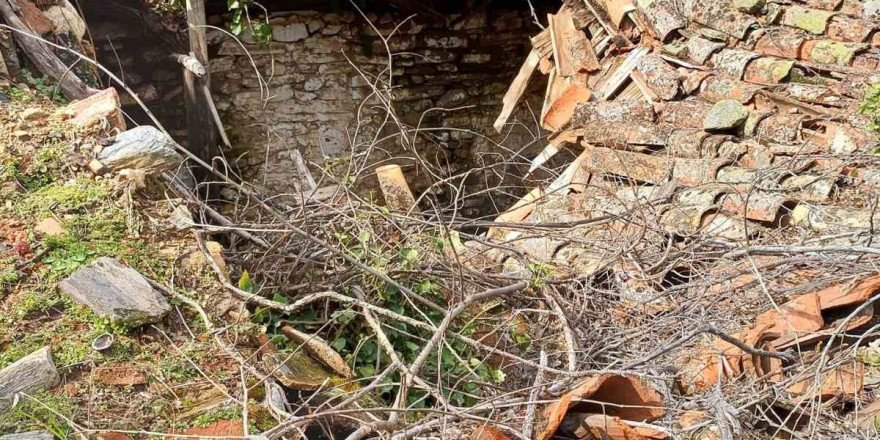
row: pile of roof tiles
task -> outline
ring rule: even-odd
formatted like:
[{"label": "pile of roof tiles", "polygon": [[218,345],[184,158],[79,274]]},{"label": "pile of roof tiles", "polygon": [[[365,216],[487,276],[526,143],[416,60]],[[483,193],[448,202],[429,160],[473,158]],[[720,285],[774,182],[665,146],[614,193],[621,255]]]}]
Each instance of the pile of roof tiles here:
[{"label": "pile of roof tiles", "polygon": [[[495,124],[500,131],[536,70],[547,74],[547,91],[540,122],[550,132],[548,145],[533,163],[532,170],[540,168],[559,151],[568,148],[582,152],[550,186],[535,189],[496,220],[500,223],[582,222],[621,215],[647,203],[655,208],[644,221],[661,241],[669,234],[684,236],[699,234],[738,243],[781,226],[796,226],[821,233],[871,229],[880,218],[866,196],[880,181],[880,167],[874,157],[878,136],[869,129],[873,118],[858,111],[869,85],[880,82],[880,21],[870,3],[854,0],[823,0],[766,2],[762,0],[685,1],[681,0],[571,0],[548,18],[549,26],[532,39],[533,48],[504,99],[504,107]],[[569,267],[564,249],[571,236],[523,238],[521,230],[499,227],[490,230],[491,238],[512,243],[528,254]],[[612,230],[614,240],[625,234],[626,225]],[[596,228],[583,228],[592,239],[598,239]],[[600,267],[601,256],[595,256],[587,267]]]},{"label": "pile of roof tiles", "polygon": [[[495,127],[502,132],[528,83],[544,73],[547,85],[540,122],[549,133],[547,147],[533,160],[532,171],[543,168],[563,149],[578,155],[548,186],[534,189],[497,219],[487,238],[517,252],[518,258],[485,243],[467,242],[463,254],[474,269],[534,276],[534,261],[550,267],[556,279],[612,276],[625,288],[616,294],[652,306],[653,302],[702,270],[704,295],[754,291],[790,281],[760,277],[764,268],[779,267],[792,257],[782,252],[743,261],[761,245],[794,246],[807,253],[806,245],[875,245],[869,237],[880,223],[875,190],[880,182],[880,162],[875,158],[879,135],[871,130],[873,116],[858,111],[869,89],[880,82],[880,3],[854,0],[570,0],[547,18],[548,27],[532,38],[533,48],[509,90]],[[733,338],[756,350],[783,351],[813,347],[839,333],[868,328],[874,317],[873,301],[880,287],[876,273],[847,273],[818,287],[804,287],[807,280],[828,275],[815,268],[794,274],[802,293],[771,306],[759,292],[751,325],[731,332]],[[823,368],[836,361],[821,357],[822,374],[784,367],[780,359],[755,356],[719,338],[682,365],[685,393],[705,393],[723,380],[746,376],[783,384],[791,406],[818,399],[854,398],[864,387],[864,365],[850,362],[846,368]],[[672,254],[693,259],[677,281],[661,263]],[[806,365],[819,357],[799,357]],[[654,277],[659,266],[668,271]]]}]

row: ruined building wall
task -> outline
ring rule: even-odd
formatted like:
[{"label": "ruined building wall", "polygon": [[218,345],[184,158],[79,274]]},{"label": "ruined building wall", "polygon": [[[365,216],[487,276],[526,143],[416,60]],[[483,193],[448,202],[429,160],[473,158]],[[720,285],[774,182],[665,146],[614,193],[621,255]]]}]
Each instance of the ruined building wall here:
[{"label": "ruined building wall", "polygon": [[[211,82],[215,100],[237,149],[226,158],[235,163],[247,179],[263,184],[274,193],[297,191],[291,177],[295,167],[290,152],[296,148],[309,162],[323,164],[326,158],[349,157],[351,137],[360,118],[363,133],[383,117],[372,106],[358,107],[371,90],[354,66],[374,76],[388,66],[384,46],[364,19],[354,13],[297,12],[273,15],[271,20],[273,41],[268,45],[245,44],[250,58],[239,44],[219,31],[209,32]],[[512,156],[497,141],[514,150],[533,141],[538,132],[533,117],[523,110],[514,117],[527,123],[502,136],[491,128],[501,106],[502,97],[530,47],[528,36],[536,31],[526,11],[492,10],[430,22],[411,20],[402,25],[389,42],[394,56],[394,105],[403,122],[416,126],[426,109],[468,107],[452,112],[431,111],[422,121],[422,127],[466,127],[490,138],[459,131],[431,131],[417,144],[418,155],[441,164],[442,173],[454,173]],[[390,141],[372,152],[371,161],[378,163],[397,156],[416,192],[423,190],[429,181],[414,161],[414,153]],[[389,14],[377,15],[370,12],[368,16],[385,36],[406,17]],[[543,89],[530,92],[531,109],[539,113]],[[487,182],[477,172],[468,182],[475,192]],[[253,64],[269,84],[268,94],[260,88]],[[484,201],[473,199],[469,208],[476,212]],[[368,175],[361,186],[370,187],[375,183]],[[222,17],[209,17],[210,21],[222,27]],[[509,169],[508,173],[525,173]],[[536,141],[532,148],[541,149]]]}]

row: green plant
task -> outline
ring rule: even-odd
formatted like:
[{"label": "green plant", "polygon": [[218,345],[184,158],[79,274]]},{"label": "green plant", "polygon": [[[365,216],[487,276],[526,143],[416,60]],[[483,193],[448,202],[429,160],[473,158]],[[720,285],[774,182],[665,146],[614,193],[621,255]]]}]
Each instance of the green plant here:
[{"label": "green plant", "polygon": [[865,94],[864,100],[862,102],[859,107],[860,113],[867,115],[871,117],[871,122],[869,128],[874,131],[880,133],[880,84],[874,84],[869,86]]},{"label": "green plant", "polygon": [[235,36],[242,36],[248,29],[256,42],[263,44],[268,44],[271,39],[271,28],[267,21],[252,20],[248,11],[248,7],[254,4],[254,0],[227,0],[227,8],[233,15],[230,30]]},{"label": "green plant", "polygon": [[74,433],[64,418],[73,420],[79,411],[75,404],[61,393],[53,394],[47,391],[34,394],[32,398],[26,397],[19,400],[18,404],[5,413],[0,415],[0,432],[7,432],[7,428],[13,429],[13,432],[24,432],[32,430],[46,430],[56,438],[63,439],[67,438]]},{"label": "green plant", "polygon": [[31,71],[26,68],[21,69],[21,76],[27,83],[37,89],[40,93],[56,102],[60,104],[67,104],[68,102],[58,91],[56,86],[46,83],[45,77],[39,76],[35,76]]}]

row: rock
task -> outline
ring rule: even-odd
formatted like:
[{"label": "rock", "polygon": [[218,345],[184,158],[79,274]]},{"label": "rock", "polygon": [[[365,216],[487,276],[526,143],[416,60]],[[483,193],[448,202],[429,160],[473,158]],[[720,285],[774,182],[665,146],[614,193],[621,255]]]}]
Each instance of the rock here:
[{"label": "rock", "polygon": [[66,279],[59,283],[60,290],[78,302],[90,308],[99,316],[124,324],[134,326],[158,321],[170,311],[170,307],[160,293],[154,289],[144,277],[133,269],[124,266],[114,259],[107,257],[102,257],[89,265],[79,269]]},{"label": "rock", "polygon": [[48,116],[47,112],[40,108],[27,108],[22,114],[22,120],[27,121],[34,121],[43,120],[47,118]]},{"label": "rock", "polygon": [[97,159],[94,159],[89,162],[88,166],[91,171],[96,175],[102,175],[107,171],[107,167],[101,162]]},{"label": "rock", "polygon": [[742,104],[735,100],[723,100],[714,104],[706,116],[703,121],[703,128],[706,130],[727,130],[736,128],[742,125],[747,119],[749,115],[748,112]]},{"label": "rock", "polygon": [[74,35],[77,41],[82,41],[84,34],[85,36],[86,27],[85,23],[71,3],[67,0],[60,0],[58,6],[52,6],[44,12],[45,17],[54,25],[56,34],[67,33]]},{"label": "rock", "polygon": [[42,430],[43,431],[33,431],[21,433],[13,434],[9,434],[0,436],[0,440],[54,440],[54,436],[50,433],[46,431]]},{"label": "rock", "polygon": [[305,82],[304,86],[304,90],[309,92],[313,92],[319,90],[324,84],[324,80],[320,77],[315,76],[310,78]]},{"label": "rock", "polygon": [[4,411],[11,406],[15,395],[20,392],[32,394],[40,390],[52,388],[60,383],[60,376],[54,364],[49,347],[44,347],[18,360],[0,371],[0,412]]},{"label": "rock", "polygon": [[105,148],[100,154],[98,158],[107,168],[114,171],[129,168],[142,170],[150,174],[170,169],[180,163],[183,159],[176,151],[174,141],[153,126],[143,125],[124,132],[116,136],[115,143]]},{"label": "rock", "polygon": [[63,226],[55,219],[50,217],[41,221],[35,226],[34,230],[39,233],[45,236],[55,236],[63,234],[64,232]]},{"label": "rock", "polygon": [[880,0],[872,0],[865,3],[863,7],[863,15],[865,19],[873,20],[880,18]]},{"label": "rock", "polygon": [[465,102],[468,96],[467,92],[461,89],[453,89],[448,91],[442,96],[441,96],[437,102],[438,107],[448,108],[456,106],[461,104]]},{"label": "rock", "polygon": [[292,23],[286,24],[272,25],[272,40],[280,42],[294,42],[302,40],[308,37],[309,33],[305,24],[301,23]]},{"label": "rock", "polygon": [[106,122],[110,127],[119,129],[121,131],[126,130],[126,125],[120,109],[119,97],[116,89],[111,87],[81,100],[75,101],[66,106],[62,111],[71,118],[70,122],[79,127],[88,127]]}]

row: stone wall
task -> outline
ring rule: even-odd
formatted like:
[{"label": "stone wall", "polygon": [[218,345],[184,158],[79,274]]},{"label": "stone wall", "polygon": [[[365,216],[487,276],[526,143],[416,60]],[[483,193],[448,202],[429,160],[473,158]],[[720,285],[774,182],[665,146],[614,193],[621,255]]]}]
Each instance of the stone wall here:
[{"label": "stone wall", "polygon": [[[215,100],[237,149],[229,157],[249,180],[263,184],[274,193],[295,192],[291,151],[297,149],[308,161],[319,166],[331,159],[350,158],[352,139],[356,139],[356,151],[367,149],[385,114],[371,105],[359,106],[372,91],[368,82],[355,68],[362,70],[369,79],[378,74],[388,76],[385,46],[364,19],[354,13],[297,12],[272,15],[272,42],[268,45],[245,44],[249,57],[238,43],[217,30],[209,33],[211,79]],[[389,42],[393,56],[393,106],[404,124],[425,127],[453,127],[473,130],[480,135],[456,130],[431,130],[419,138],[414,149],[390,140],[371,150],[370,163],[387,163],[390,158],[404,167],[411,185],[419,192],[430,184],[426,171],[417,165],[416,154],[436,165],[433,179],[512,157],[498,142],[515,151],[535,138],[534,120],[527,112],[516,116],[527,124],[501,136],[492,129],[492,123],[500,110],[502,97],[530,47],[528,36],[537,32],[526,11],[492,10],[427,23],[411,19],[399,27]],[[405,17],[371,14],[367,15],[383,35],[389,34]],[[503,174],[499,173],[474,174],[469,181],[475,192],[487,185],[484,178]],[[543,85],[538,83],[530,94],[531,108],[539,112]],[[486,211],[485,202],[475,199],[469,202],[473,212]],[[268,91],[261,89],[255,70],[255,66],[268,84]],[[367,175],[360,187],[373,188],[375,178]],[[423,112],[438,107],[460,110]],[[209,21],[221,25],[221,17],[209,17]],[[534,150],[544,146],[535,141]],[[508,169],[505,173],[525,173]]]}]

